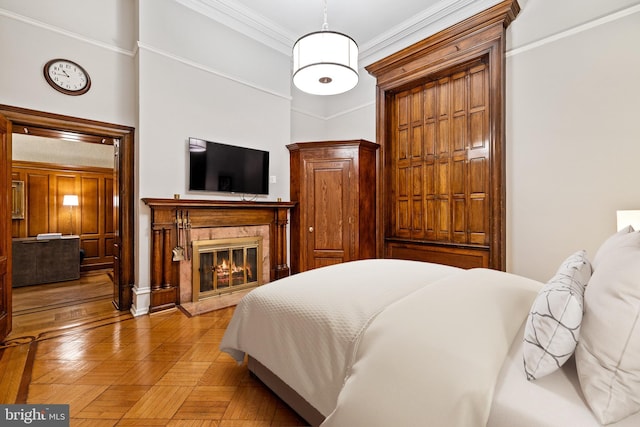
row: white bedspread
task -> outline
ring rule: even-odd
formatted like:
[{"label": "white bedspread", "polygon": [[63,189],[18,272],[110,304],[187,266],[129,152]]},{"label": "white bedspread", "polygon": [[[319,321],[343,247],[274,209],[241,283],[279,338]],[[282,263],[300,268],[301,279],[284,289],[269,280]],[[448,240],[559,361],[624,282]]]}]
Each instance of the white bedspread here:
[{"label": "white bedspread", "polygon": [[350,374],[338,398],[337,409],[323,422],[322,427],[367,426],[441,426],[454,427],[485,426],[488,418],[496,379],[513,340],[522,338],[516,336],[542,283],[494,270],[474,269],[451,275],[419,290],[391,305],[373,320],[361,338]]},{"label": "white bedspread", "polygon": [[375,317],[388,305],[444,277],[459,274],[465,271],[454,267],[412,261],[389,259],[376,259],[350,262],[312,270],[285,278],[259,287],[247,294],[238,305],[221,343],[220,348],[241,363],[246,353],[250,354],[282,379],[325,416],[332,412],[353,358],[361,334]]}]

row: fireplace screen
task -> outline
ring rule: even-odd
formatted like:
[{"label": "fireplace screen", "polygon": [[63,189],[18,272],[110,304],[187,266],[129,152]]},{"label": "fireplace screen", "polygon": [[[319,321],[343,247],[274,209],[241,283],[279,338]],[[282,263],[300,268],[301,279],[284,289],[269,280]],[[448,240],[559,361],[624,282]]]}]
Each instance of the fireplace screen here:
[{"label": "fireplace screen", "polygon": [[257,286],[261,284],[261,237],[195,241],[193,243],[193,302],[209,297]]}]

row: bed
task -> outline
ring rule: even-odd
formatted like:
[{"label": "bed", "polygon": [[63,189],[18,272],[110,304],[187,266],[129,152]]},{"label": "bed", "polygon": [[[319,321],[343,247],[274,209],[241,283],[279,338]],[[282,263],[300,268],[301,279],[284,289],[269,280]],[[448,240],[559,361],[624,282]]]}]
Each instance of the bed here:
[{"label": "bed", "polygon": [[[554,279],[560,278],[562,293],[548,293],[559,289],[555,280],[543,283],[508,273],[485,269],[463,269],[424,262],[389,259],[362,260],[320,268],[275,281],[251,291],[239,303],[219,347],[241,364],[248,360],[249,369],[312,425],[333,426],[443,425],[450,426],[602,426],[630,427],[640,425],[638,347],[637,311],[640,305],[635,303],[636,319],[627,335],[618,337],[627,342],[613,372],[617,376],[632,375],[608,387],[625,391],[622,402],[598,411],[599,397],[588,380],[601,374],[590,364],[595,341],[588,334],[598,328],[598,319],[589,316],[585,287],[593,278],[611,284],[611,270],[624,271],[619,262],[635,265],[623,280],[632,296],[625,295],[624,301],[640,302],[640,271],[632,261],[640,261],[640,233],[629,231],[618,235],[627,238],[626,244],[609,244],[611,262],[600,257],[598,269],[587,260],[583,250],[564,260]],[[561,355],[564,360],[546,359],[555,352],[554,342],[533,345],[525,338],[534,325],[542,336],[542,326],[536,324],[536,303],[547,304],[559,295],[565,298],[563,315],[568,316],[567,306],[578,303],[584,338],[573,343],[575,353]],[[621,246],[627,248],[630,239],[637,239],[637,251],[626,258],[616,251]],[[556,324],[566,325],[571,318],[557,318],[552,340],[562,336]],[[583,286],[581,292],[567,292],[566,281]],[[527,353],[536,356],[535,369],[527,368]],[[608,347],[616,347],[615,336],[604,340]],[[596,277],[599,270],[607,272],[606,280]],[[608,299],[597,291],[592,291],[598,300]],[[616,402],[617,396],[608,395],[608,402]],[[539,316],[544,321],[555,316]],[[600,368],[609,361],[598,361]],[[627,308],[616,307],[617,314]]]}]

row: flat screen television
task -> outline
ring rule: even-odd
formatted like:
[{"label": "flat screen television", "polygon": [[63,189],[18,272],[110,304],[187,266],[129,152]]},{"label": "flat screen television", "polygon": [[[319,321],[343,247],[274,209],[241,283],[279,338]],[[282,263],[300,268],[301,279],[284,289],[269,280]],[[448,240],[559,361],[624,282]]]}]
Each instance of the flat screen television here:
[{"label": "flat screen television", "polygon": [[194,138],[189,138],[189,191],[203,191],[237,193],[264,195],[268,194],[269,174],[269,152],[261,150],[247,148]]}]

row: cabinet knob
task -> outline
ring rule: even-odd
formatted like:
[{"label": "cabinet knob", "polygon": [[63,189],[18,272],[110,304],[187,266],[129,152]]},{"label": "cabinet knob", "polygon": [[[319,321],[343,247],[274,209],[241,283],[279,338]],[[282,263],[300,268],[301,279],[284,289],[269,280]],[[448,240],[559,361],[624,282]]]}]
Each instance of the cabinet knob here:
[{"label": "cabinet knob", "polygon": [[312,233],[314,229],[313,229],[312,225],[310,228],[309,226],[309,232]]}]

